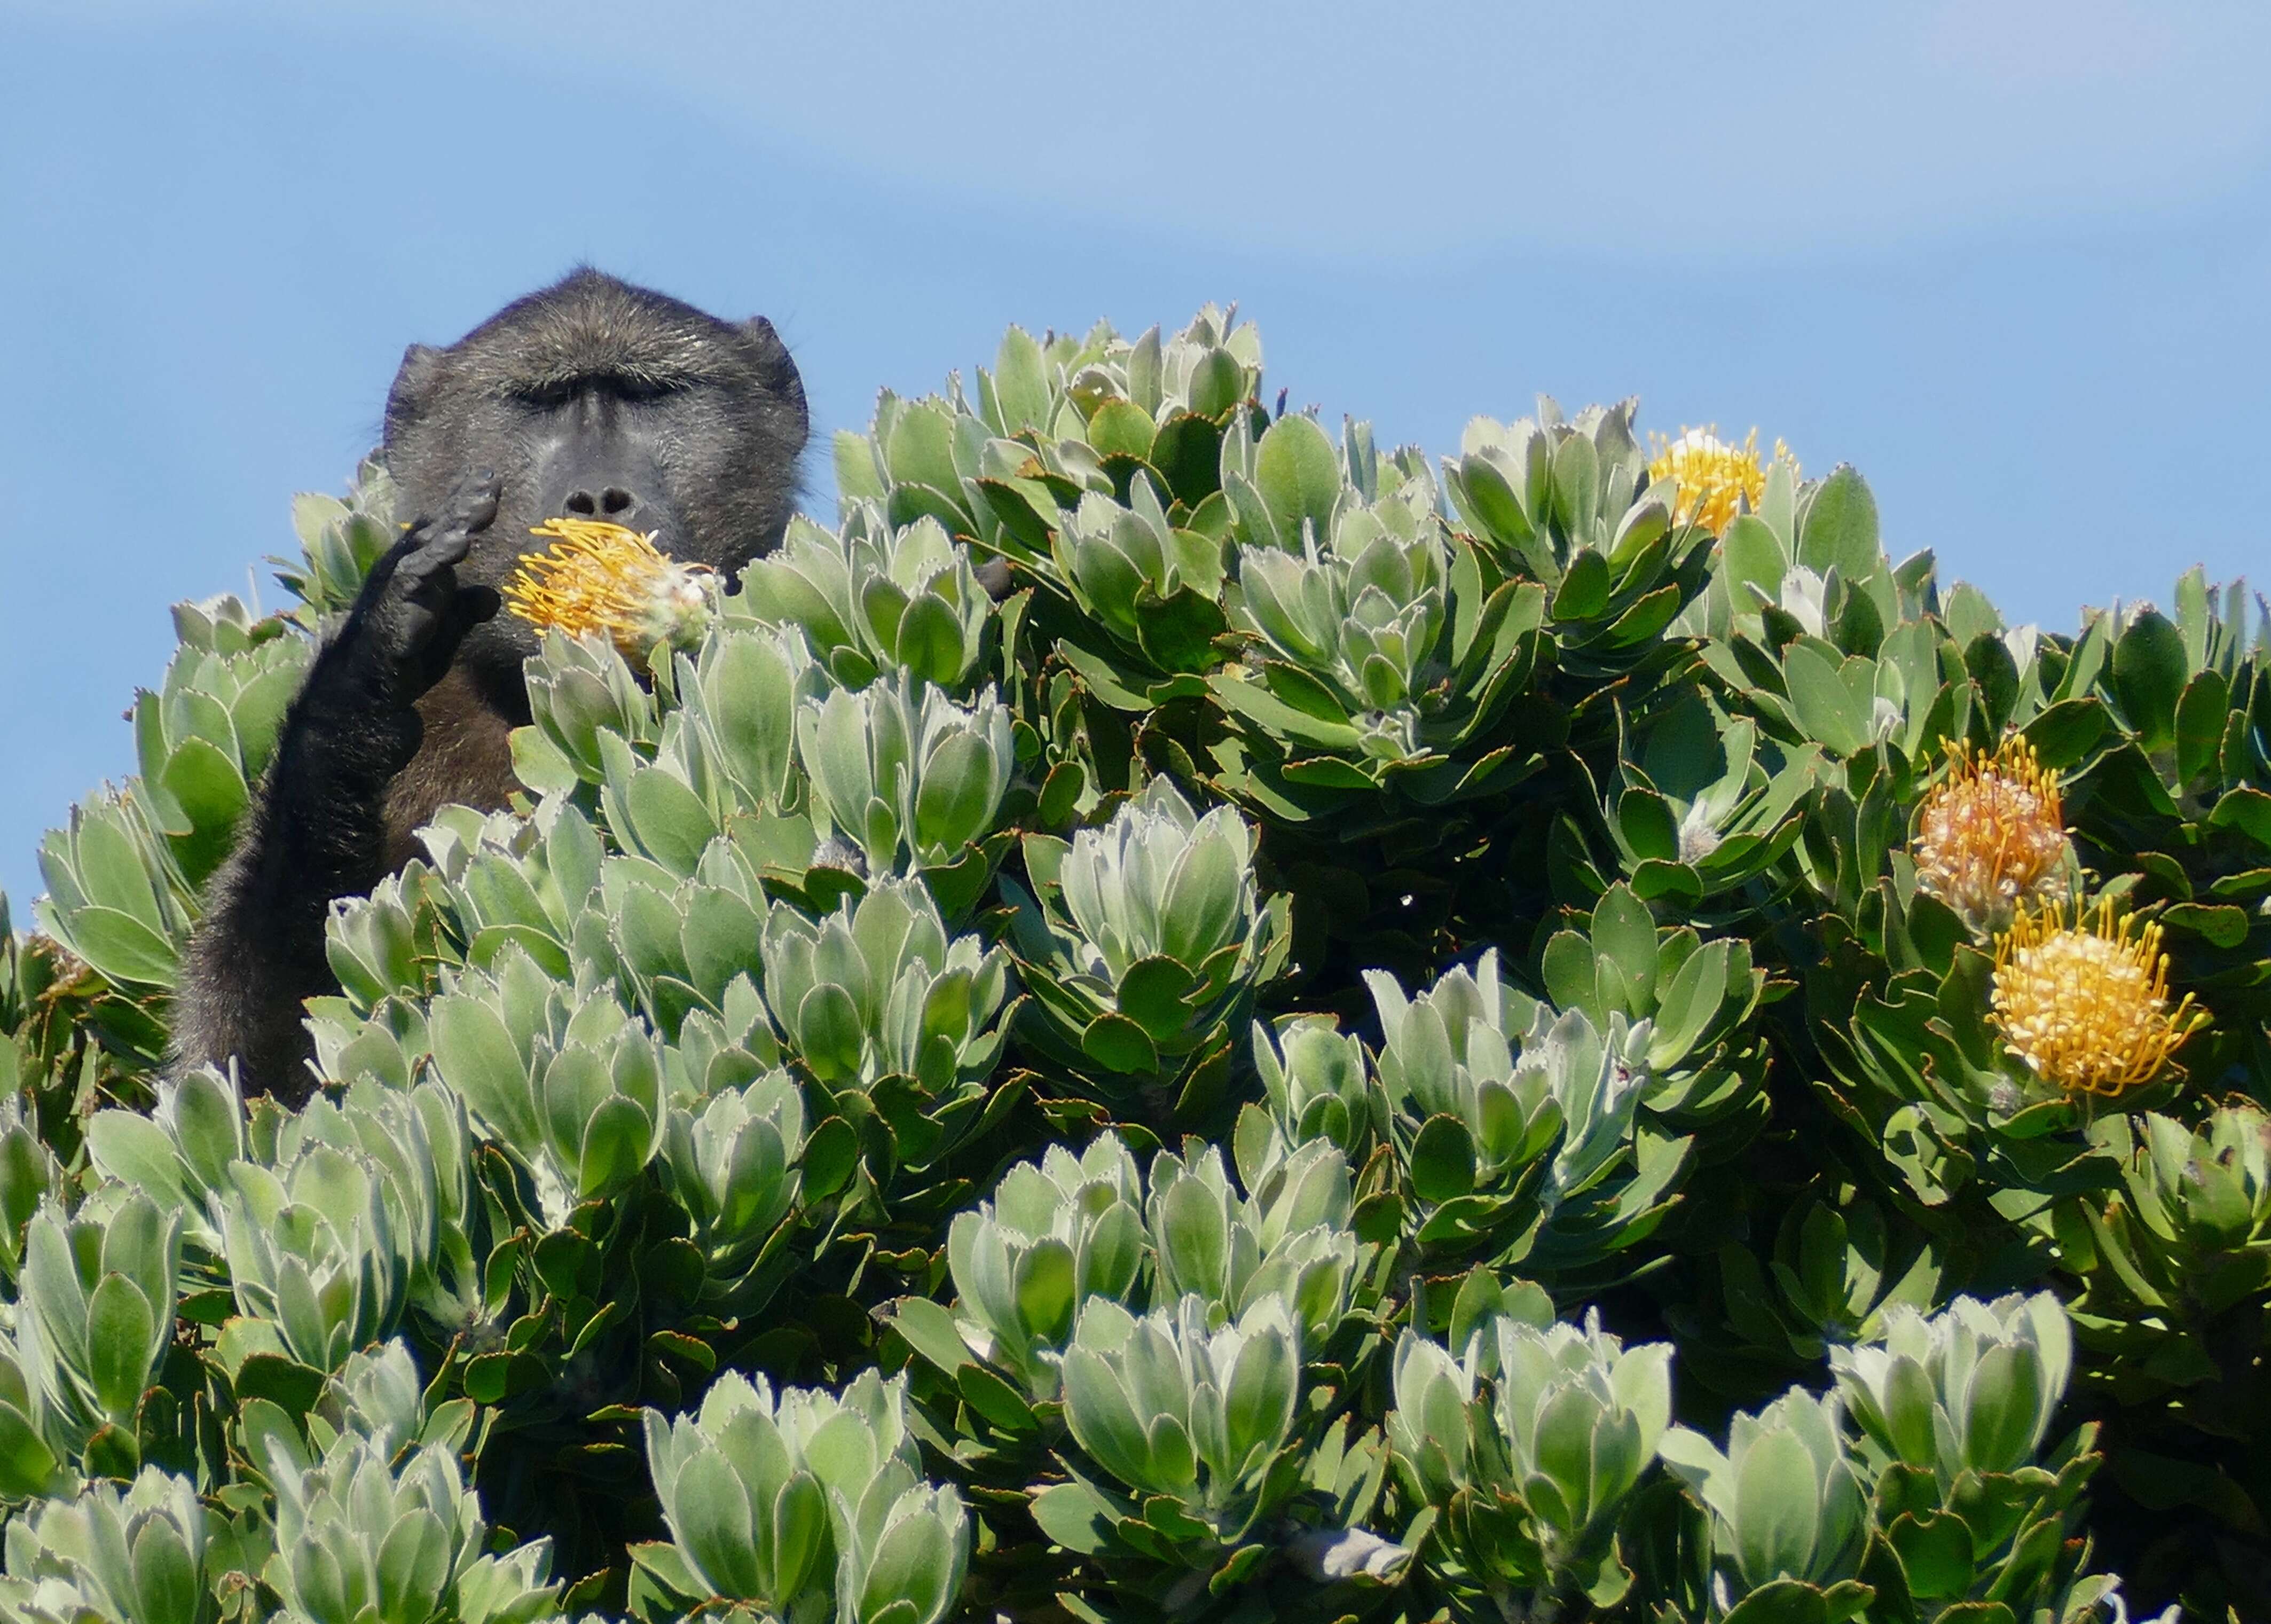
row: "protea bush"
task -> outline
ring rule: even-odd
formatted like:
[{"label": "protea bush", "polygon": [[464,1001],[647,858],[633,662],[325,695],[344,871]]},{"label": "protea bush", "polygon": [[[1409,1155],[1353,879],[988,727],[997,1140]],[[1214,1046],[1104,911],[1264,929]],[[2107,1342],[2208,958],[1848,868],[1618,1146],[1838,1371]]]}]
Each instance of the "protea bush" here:
[{"label": "protea bush", "polygon": [[2060,630],[2014,625],[1920,552],[1895,562],[1861,474],[1616,406],[1477,421],[1445,458],[1284,410],[1253,326],[1210,307],[1178,334],[1009,335],[991,365],[838,438],[839,505],[732,581],[692,573],[613,526],[562,525],[512,595],[543,633],[509,810],[443,809],[407,867],[330,920],[338,994],[310,1002],[316,1088],[300,1111],[161,1064],[175,968],[317,636],[386,545],[393,498],[374,465],[345,499],[302,498],[289,613],[261,618],[230,598],[177,609],[180,652],[133,710],[136,774],[58,819],[29,934],[0,934],[0,1617],[156,1624],[743,1616],[793,1624],[1224,1619],[2108,1624],[2145,1610],[2271,1618],[2271,639],[2263,600],[2200,577]]}]

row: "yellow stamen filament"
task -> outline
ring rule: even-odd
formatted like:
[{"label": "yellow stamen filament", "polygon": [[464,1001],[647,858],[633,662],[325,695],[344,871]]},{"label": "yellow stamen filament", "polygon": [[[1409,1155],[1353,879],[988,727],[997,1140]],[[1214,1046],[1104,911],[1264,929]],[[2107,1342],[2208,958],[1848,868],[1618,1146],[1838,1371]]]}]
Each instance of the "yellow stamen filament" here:
[{"label": "yellow stamen filament", "polygon": [[511,612],[541,629],[556,628],[571,636],[603,634],[629,657],[640,654],[704,600],[696,577],[707,571],[704,566],[680,564],[655,548],[652,537],[606,521],[556,518],[533,528],[531,534],[555,539],[548,551],[525,555],[502,592]]},{"label": "yellow stamen filament", "polygon": [[2014,733],[1992,753],[1949,741],[1952,771],[1923,803],[1915,852],[1919,888],[1947,905],[1983,934],[2002,929],[2021,905],[2051,898],[2063,883],[2070,843],[2064,825],[2060,786],[2056,772],[2042,768],[2029,741]]},{"label": "yellow stamen filament", "polygon": [[2063,904],[2022,913],[1997,942],[1991,1016],[2006,1046],[2036,1076],[2067,1093],[2111,1097],[2153,1081],[2186,1037],[2208,1022],[2188,995],[2170,1011],[2161,927],[2126,913],[2117,918],[2109,897],[2089,919],[2079,906],[2069,926]]},{"label": "yellow stamen filament", "polygon": [[[1764,495],[1767,473],[1758,451],[1755,428],[1740,447],[1718,439],[1713,428],[1684,429],[1678,439],[1667,442],[1660,436],[1651,436],[1651,459],[1647,472],[1651,481],[1673,479],[1677,488],[1675,518],[1717,534],[1746,506],[1754,511]],[[1793,480],[1798,471],[1784,443],[1777,440],[1771,460],[1790,463]]]}]

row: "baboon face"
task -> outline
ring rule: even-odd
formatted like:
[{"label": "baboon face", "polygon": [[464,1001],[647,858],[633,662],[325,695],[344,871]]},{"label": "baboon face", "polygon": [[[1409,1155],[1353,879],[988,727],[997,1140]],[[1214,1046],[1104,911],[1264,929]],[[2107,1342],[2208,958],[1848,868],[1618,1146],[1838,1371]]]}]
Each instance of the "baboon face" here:
[{"label": "baboon face", "polygon": [[[475,469],[493,469],[500,481],[499,514],[458,570],[465,585],[501,585],[524,553],[544,546],[529,531],[555,516],[604,518],[655,536],[657,547],[681,561],[704,562],[726,575],[778,543],[797,493],[796,466],[808,431],[804,394],[797,370],[771,324],[760,317],[738,325],[594,272],[579,271],[555,287],[515,302],[449,348],[413,346],[406,354],[387,403],[383,459],[398,488],[401,521],[438,513],[460,480]],[[479,676],[516,681],[520,662],[537,647],[532,627],[501,615],[469,632],[458,655]]]}]

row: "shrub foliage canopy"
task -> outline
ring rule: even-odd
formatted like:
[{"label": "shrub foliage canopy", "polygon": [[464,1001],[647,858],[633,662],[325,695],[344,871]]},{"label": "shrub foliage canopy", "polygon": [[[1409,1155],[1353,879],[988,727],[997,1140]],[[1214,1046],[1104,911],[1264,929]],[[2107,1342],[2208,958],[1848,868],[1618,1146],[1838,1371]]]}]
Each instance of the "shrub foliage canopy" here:
[{"label": "shrub foliage canopy", "polygon": [[2271,1397],[2262,1360],[2271,1232],[2271,644],[2260,601],[2186,575],[2172,604],[2089,614],[2074,636],[2007,625],[1979,592],[1885,554],[1866,483],[1692,432],[1649,449],[1627,405],[1474,424],[1439,460],[1266,404],[1256,332],[1212,308],[1176,335],[1007,336],[993,365],[837,439],[838,526],[804,519],[736,585],[669,577],[670,615],[555,626],[532,661],[513,811],[441,813],[417,861],[330,920],[340,995],[309,1004],[324,1090],[297,1114],[161,1062],[175,969],[310,651],[392,533],[384,472],[299,504],[288,613],[184,604],[174,662],[131,711],[139,772],[47,838],[37,934],[0,942],[0,1490],[7,1508],[0,1616],[77,1624],[418,1624],[733,1611],[801,1624],[1176,1618],[2084,1621],[2178,1598],[2205,1618],[2270,1610]]}]

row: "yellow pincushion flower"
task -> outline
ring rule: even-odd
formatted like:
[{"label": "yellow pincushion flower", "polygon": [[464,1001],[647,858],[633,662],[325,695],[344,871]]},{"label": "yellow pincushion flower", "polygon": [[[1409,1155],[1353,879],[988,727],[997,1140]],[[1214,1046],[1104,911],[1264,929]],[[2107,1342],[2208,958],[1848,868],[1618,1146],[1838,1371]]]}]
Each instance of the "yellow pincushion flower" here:
[{"label": "yellow pincushion flower", "polygon": [[[1651,458],[1647,471],[1651,482],[1672,478],[1677,484],[1675,518],[1718,534],[1746,505],[1754,510],[1763,496],[1768,473],[1758,451],[1755,428],[1741,446],[1717,439],[1715,428],[1687,428],[1672,442],[1651,435]],[[1771,460],[1790,463],[1793,480],[1798,467],[1783,443],[1777,440]]]},{"label": "yellow pincushion flower", "polygon": [[1991,1016],[2007,1047],[2037,1077],[2068,1094],[2111,1097],[2154,1080],[2185,1039],[2208,1021],[2188,995],[2170,1010],[2160,926],[2116,913],[2110,897],[2089,918],[2078,905],[2069,925],[2064,905],[2023,913],[1997,942]]},{"label": "yellow pincushion flower", "polygon": [[556,628],[572,636],[603,634],[629,658],[642,656],[658,641],[677,641],[700,626],[710,607],[701,577],[710,573],[704,566],[681,564],[655,548],[652,537],[606,521],[556,518],[532,529],[532,535],[555,538],[547,552],[525,555],[502,592],[511,612],[541,629]]},{"label": "yellow pincushion flower", "polygon": [[1992,753],[1948,743],[1954,770],[1924,801],[1915,853],[1919,888],[1952,907],[1976,931],[1988,935],[2004,929],[2022,905],[2052,898],[2065,884],[2070,843],[2063,823],[2062,799],[2057,774],[2042,767],[2028,741],[2014,733]]}]

